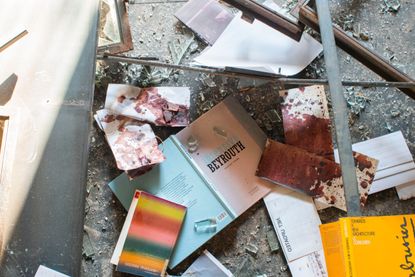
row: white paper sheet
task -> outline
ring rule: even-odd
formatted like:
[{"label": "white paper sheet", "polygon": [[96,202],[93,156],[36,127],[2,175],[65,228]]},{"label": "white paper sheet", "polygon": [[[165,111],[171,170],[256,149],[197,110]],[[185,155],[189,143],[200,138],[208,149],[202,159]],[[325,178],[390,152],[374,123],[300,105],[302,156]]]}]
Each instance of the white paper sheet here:
[{"label": "white paper sheet", "polygon": [[[227,67],[235,67],[270,73],[279,74],[288,76],[297,74],[316,58],[322,50],[322,45],[309,35],[307,33],[303,33],[300,43],[294,40],[263,23],[257,20],[251,24],[240,18],[239,13],[231,22],[211,48],[204,50],[201,55],[195,58],[195,62],[201,65],[216,67],[220,68]],[[272,9],[280,9],[277,5],[272,2],[263,4]]]},{"label": "white paper sheet", "polygon": [[34,277],[69,277],[69,276],[56,271],[46,267],[42,265],[40,265]]},{"label": "white paper sheet", "polygon": [[[394,187],[396,187],[400,200],[404,200],[415,197],[415,164],[411,154],[401,131],[398,131],[393,133],[364,141],[352,145],[353,150],[377,159],[379,162],[373,183],[368,195]],[[324,209],[330,207],[316,201],[315,203],[318,210]],[[335,156],[336,162],[339,162],[338,151],[335,149]]]},{"label": "white paper sheet", "polygon": [[203,254],[197,259],[195,261],[184,273],[182,277],[232,277],[235,276],[224,266],[208,251],[204,250]]}]

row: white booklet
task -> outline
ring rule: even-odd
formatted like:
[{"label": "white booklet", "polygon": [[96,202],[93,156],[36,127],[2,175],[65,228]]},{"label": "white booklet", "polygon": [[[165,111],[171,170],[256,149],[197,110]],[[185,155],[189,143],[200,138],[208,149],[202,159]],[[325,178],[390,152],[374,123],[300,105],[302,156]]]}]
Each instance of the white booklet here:
[{"label": "white booklet", "polygon": [[182,277],[231,277],[235,276],[208,251],[204,250],[202,255],[198,258],[195,261],[183,274]]},{"label": "white booklet", "polygon": [[322,244],[319,229],[321,222],[313,202],[312,198],[303,194],[278,186],[269,193],[264,199],[265,204],[271,219],[290,269],[294,277],[304,276],[311,277],[328,277],[327,273]]}]

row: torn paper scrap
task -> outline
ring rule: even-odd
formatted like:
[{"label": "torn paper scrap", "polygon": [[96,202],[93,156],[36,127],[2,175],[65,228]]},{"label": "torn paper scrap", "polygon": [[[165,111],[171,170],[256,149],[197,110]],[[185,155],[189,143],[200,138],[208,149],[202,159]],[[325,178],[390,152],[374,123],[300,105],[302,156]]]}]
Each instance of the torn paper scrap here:
[{"label": "torn paper scrap", "polygon": [[[242,19],[240,12],[230,23],[213,45],[204,51],[194,61],[201,65],[221,68],[228,67],[233,67],[289,76],[294,75],[300,72],[320,54],[322,50],[322,45],[305,32],[299,42],[292,39],[258,20],[256,20],[251,24]],[[273,8],[275,4],[269,7]]]},{"label": "torn paper scrap", "polygon": [[412,181],[398,186],[397,185],[396,189],[398,196],[400,200],[407,200],[411,198],[415,197],[415,181]]},{"label": "torn paper scrap", "polygon": [[312,253],[293,261],[287,263],[290,269],[292,277],[328,277],[327,268],[324,255],[324,250],[320,248],[320,250]]},{"label": "torn paper scrap", "polygon": [[218,277],[233,277],[234,275],[224,266],[208,251],[204,250],[202,255],[198,258],[195,261],[183,274],[182,277],[213,277],[211,276]]},{"label": "torn paper scrap", "polygon": [[281,106],[283,118],[283,122],[285,139],[285,143],[291,145],[301,148],[307,151],[334,161],[334,151],[331,132],[331,124],[326,96],[324,86],[320,85],[315,85],[287,90],[280,93],[283,98],[283,102]]},{"label": "torn paper scrap", "polygon": [[233,13],[223,5],[216,0],[190,0],[185,4],[175,13],[175,17],[192,30],[199,37],[205,42],[210,45],[214,44],[217,39],[222,33],[234,17]]},{"label": "torn paper scrap", "polygon": [[142,172],[148,171],[149,166],[160,163],[166,159],[158,146],[157,140],[154,133],[149,124],[140,122],[136,120],[123,116],[113,114],[107,110],[99,110],[96,114],[96,119],[98,119],[100,123],[99,124],[103,129],[108,142],[115,158],[117,166],[119,169],[127,171],[137,177],[137,171]]},{"label": "torn paper scrap", "polygon": [[49,268],[45,266],[41,265],[40,265],[34,277],[69,277],[69,276],[56,271]]},{"label": "torn paper scrap", "polygon": [[169,126],[178,127],[187,126],[189,122],[190,90],[186,87],[159,87],[141,88],[129,85],[119,84],[109,84],[108,86],[105,104],[105,109],[111,110],[114,114],[118,114],[133,118],[137,120],[152,123],[158,126]]},{"label": "torn paper scrap", "polygon": [[[321,202],[346,211],[344,191],[342,182],[340,165],[332,161],[308,152],[300,148],[280,143],[272,140],[268,140],[257,170],[257,176],[264,178],[273,182],[304,193],[310,196],[317,198]],[[377,164],[377,160],[358,153],[354,153],[356,165],[356,173],[358,180],[361,204],[363,207],[367,199],[368,191],[373,180]]]}]

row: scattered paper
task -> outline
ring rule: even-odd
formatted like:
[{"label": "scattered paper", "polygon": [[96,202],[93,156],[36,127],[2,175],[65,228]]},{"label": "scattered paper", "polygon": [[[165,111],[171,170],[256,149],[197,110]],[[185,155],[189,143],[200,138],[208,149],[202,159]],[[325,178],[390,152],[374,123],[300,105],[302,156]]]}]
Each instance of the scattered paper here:
[{"label": "scattered paper", "polygon": [[106,138],[114,155],[117,165],[119,169],[127,171],[130,177],[134,177],[138,175],[138,170],[142,173],[146,172],[151,166],[166,160],[158,146],[157,140],[153,131],[150,125],[124,116],[113,114],[107,110],[99,110],[96,114],[95,118],[105,133]]},{"label": "scattered paper", "polygon": [[190,90],[186,87],[161,87],[141,88],[129,85],[119,84],[109,84],[105,104],[105,108],[116,114],[122,115],[133,118],[137,120],[152,123],[158,126],[173,126],[173,127],[188,126],[189,122]]},{"label": "scattered paper", "polygon": [[324,255],[324,251],[322,249],[312,253],[293,261],[288,263],[292,277],[328,277],[327,268]]},{"label": "scattered paper", "polygon": [[[242,17],[240,12],[230,23],[213,45],[204,51],[194,61],[201,65],[221,68],[228,67],[233,67],[289,76],[297,74],[316,58],[322,52],[322,45],[309,35],[307,33],[303,33],[300,43],[294,40],[263,23],[257,20],[251,24],[240,18]],[[266,6],[270,8],[280,8],[272,2]]]},{"label": "scattered paper", "polygon": [[69,277],[69,276],[56,271],[46,267],[42,265],[40,265],[34,277]]},{"label": "scattered paper", "polygon": [[208,251],[204,250],[203,254],[183,273],[182,277],[233,277],[234,275],[225,267]]}]

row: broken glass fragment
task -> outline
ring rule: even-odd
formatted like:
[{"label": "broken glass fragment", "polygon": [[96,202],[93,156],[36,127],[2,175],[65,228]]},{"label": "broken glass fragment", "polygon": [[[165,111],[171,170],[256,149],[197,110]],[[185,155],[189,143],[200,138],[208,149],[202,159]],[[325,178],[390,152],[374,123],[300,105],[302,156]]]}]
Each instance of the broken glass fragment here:
[{"label": "broken glass fragment", "polygon": [[256,256],[258,252],[258,250],[259,250],[257,246],[251,243],[248,243],[245,248],[246,252],[252,255],[252,256]]},{"label": "broken glass fragment", "polygon": [[216,219],[212,218],[207,219],[194,222],[194,229],[196,233],[211,233],[216,232],[217,228],[217,223]]},{"label": "broken glass fragment", "polygon": [[270,247],[271,252],[277,252],[279,249],[280,248],[279,245],[275,232],[273,230],[269,230],[266,235],[268,243]]},{"label": "broken glass fragment", "polygon": [[199,145],[198,141],[195,137],[191,136],[190,136],[187,141],[188,151],[191,153],[193,153],[197,151]]}]

